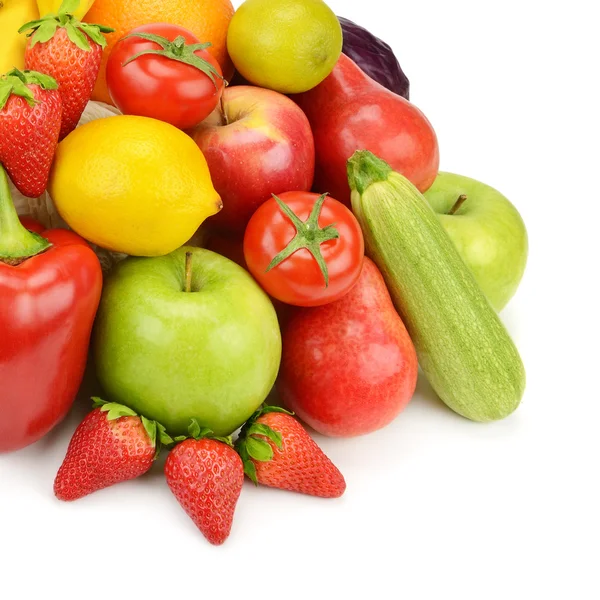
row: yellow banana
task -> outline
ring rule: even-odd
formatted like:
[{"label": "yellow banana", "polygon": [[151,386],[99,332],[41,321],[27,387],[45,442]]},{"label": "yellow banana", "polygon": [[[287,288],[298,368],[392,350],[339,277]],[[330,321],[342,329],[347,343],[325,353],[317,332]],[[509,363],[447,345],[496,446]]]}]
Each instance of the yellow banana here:
[{"label": "yellow banana", "polygon": [[[62,3],[62,0],[37,0],[37,5],[41,16],[51,13],[56,13]],[[73,12],[74,16],[81,20],[91,7],[94,1],[95,0],[81,0],[79,6],[76,11]]]},{"label": "yellow banana", "polygon": [[39,18],[38,8],[35,0],[0,0],[0,76],[14,67],[21,69],[24,67],[24,53],[27,40],[25,33],[19,35],[18,30],[23,24]]}]

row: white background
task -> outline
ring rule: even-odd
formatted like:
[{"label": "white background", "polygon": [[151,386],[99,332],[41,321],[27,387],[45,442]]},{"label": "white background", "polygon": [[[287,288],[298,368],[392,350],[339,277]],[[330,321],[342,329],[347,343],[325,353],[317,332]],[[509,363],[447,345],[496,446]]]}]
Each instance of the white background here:
[{"label": "white background", "polygon": [[270,598],[385,597],[416,599],[598,598],[599,521],[600,499],[598,492],[600,420],[598,303],[600,188],[598,181],[599,146],[598,45],[590,1],[574,0],[554,10],[555,3],[539,0],[455,1],[329,0],[335,12],[361,23],[392,44],[411,81],[411,99],[427,114],[439,136],[442,169],[469,175],[498,188],[518,206],[528,226],[531,256],[521,289],[502,315],[523,356],[528,375],[527,391],[519,411],[503,422],[481,426],[458,417],[438,401],[424,382],[406,411],[387,429],[356,440],[317,439],[348,480],[345,497],[330,501],[245,485],[229,540],[221,547],[210,547],[169,493],[158,464],[147,477],[100,492],[70,505],[53,499],[52,482],[73,430],[88,406],[81,404],[61,427],[35,446],[0,459],[0,598],[29,598],[56,593],[62,598],[223,597]]}]

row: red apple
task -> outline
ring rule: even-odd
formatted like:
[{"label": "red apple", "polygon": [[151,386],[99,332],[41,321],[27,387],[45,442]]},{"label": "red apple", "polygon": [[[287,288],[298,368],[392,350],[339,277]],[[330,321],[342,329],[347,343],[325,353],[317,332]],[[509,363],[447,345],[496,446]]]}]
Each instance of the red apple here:
[{"label": "red apple", "polygon": [[418,370],[416,351],[405,327],[394,307],[382,276],[375,264],[365,256],[360,279],[345,297],[321,307],[296,309],[290,316],[283,329],[283,350],[278,382],[278,390],[283,403],[316,431],[327,436],[348,437],[366,434],[386,426],[405,408],[414,393]]},{"label": "red apple", "polygon": [[297,190],[310,191],[313,182],[315,154],[314,142],[309,122],[300,108],[286,96],[270,90],[249,86],[234,86],[226,89],[223,94],[223,112],[216,111],[195,129],[192,136],[206,157],[214,186],[224,202],[221,212],[210,220],[210,225],[229,232],[242,233],[251,216],[260,205],[274,194]]},{"label": "red apple", "polygon": [[423,193],[430,187],[437,176],[439,164],[439,153],[436,135],[430,123],[419,109],[402,97],[388,90],[369,77],[349,58],[342,54],[332,73],[320,84],[311,90],[293,97],[309,118],[314,136],[316,152],[315,189],[330,192],[335,198],[350,204],[350,191],[347,179],[346,163],[355,150],[369,150],[390,164],[393,169],[403,174]]}]

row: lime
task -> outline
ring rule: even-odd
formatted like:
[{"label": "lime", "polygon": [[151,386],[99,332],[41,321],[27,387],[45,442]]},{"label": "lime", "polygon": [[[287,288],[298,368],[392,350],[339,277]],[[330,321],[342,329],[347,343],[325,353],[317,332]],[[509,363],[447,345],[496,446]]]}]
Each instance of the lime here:
[{"label": "lime", "polygon": [[246,0],[235,13],[228,30],[227,47],[235,66],[242,76],[253,84],[285,93],[300,93],[313,88],[330,74],[340,55],[342,47],[342,30],[336,15],[322,0]]}]

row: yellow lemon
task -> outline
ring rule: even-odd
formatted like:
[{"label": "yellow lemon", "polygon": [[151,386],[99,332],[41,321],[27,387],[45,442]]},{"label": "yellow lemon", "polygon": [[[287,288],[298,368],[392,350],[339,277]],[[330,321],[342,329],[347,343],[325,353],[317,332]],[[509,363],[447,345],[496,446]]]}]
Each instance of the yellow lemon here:
[{"label": "yellow lemon", "polygon": [[130,116],[115,116],[93,121],[74,130],[58,146],[49,182],[49,192],[61,217],[76,232],[89,241],[105,249],[137,256],[157,256],[167,254],[187,242],[206,218],[217,213],[222,208],[222,201],[213,186],[204,155],[191,138],[170,124],[144,117]]},{"label": "yellow lemon", "polygon": [[228,29],[227,45],[230,56],[241,75],[253,84],[285,93],[300,93],[313,88],[330,74],[341,54],[343,38],[341,26],[334,12],[321,0],[246,0],[235,13]]},{"label": "yellow lemon", "polygon": [[35,0],[0,0],[0,75],[1,75],[13,68],[23,69],[24,63],[24,56],[27,39],[25,33],[19,34],[18,29],[27,22],[40,18]]}]

